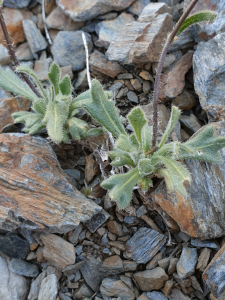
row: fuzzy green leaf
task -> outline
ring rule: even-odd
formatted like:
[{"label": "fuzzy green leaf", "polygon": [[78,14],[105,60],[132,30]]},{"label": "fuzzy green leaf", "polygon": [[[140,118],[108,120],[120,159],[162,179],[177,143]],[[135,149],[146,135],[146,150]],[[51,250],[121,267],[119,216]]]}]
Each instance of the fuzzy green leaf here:
[{"label": "fuzzy green leaf", "polygon": [[48,75],[48,77],[52,84],[54,88],[56,96],[58,93],[59,95],[59,86],[60,74],[60,70],[58,65],[54,63],[53,63],[50,68]]},{"label": "fuzzy green leaf", "polygon": [[36,95],[25,82],[18,77],[10,68],[8,68],[5,70],[3,70],[0,66],[0,87],[15,94],[22,96],[33,101],[37,100],[37,96]]},{"label": "fuzzy green leaf", "polygon": [[177,121],[178,121],[181,113],[180,109],[175,106],[172,106],[172,109],[170,119],[167,126],[160,143],[159,145],[159,149],[160,148],[164,145],[168,138],[168,137]]},{"label": "fuzzy green leaf", "polygon": [[86,133],[88,130],[88,124],[84,121],[74,117],[68,120],[69,131],[74,140],[79,140],[86,137]]},{"label": "fuzzy green leaf", "polygon": [[118,138],[120,134],[126,134],[123,126],[121,122],[120,121],[118,113],[113,101],[107,99],[101,85],[97,80],[93,80],[92,82],[91,93],[92,99],[90,103],[88,100],[88,103],[83,102],[82,106],[92,117],[110,132],[116,137]]},{"label": "fuzzy green leaf", "polygon": [[133,140],[130,140],[129,136],[124,134],[121,134],[115,144],[115,147],[119,149],[124,151],[129,152],[137,151],[139,149],[135,147],[133,143]]},{"label": "fuzzy green leaf", "polygon": [[139,161],[138,166],[139,174],[142,176],[144,176],[152,174],[154,171],[154,165],[153,167],[151,159],[145,158],[140,160]]},{"label": "fuzzy green leaf", "polygon": [[159,168],[161,169],[158,169],[156,173],[160,175],[160,176],[164,178],[166,185],[168,190],[171,191],[175,190],[175,188],[173,184],[172,180],[169,173],[167,169]]},{"label": "fuzzy green leaf", "polygon": [[177,36],[179,36],[185,29],[194,24],[197,23],[204,21],[212,21],[216,18],[217,14],[215,11],[205,10],[207,11],[201,11],[194,14],[187,18],[186,19],[181,26],[177,33]]},{"label": "fuzzy green leaf", "polygon": [[17,123],[24,123],[26,128],[28,128],[28,129],[43,118],[40,114],[33,113],[29,112],[21,112],[20,116],[18,116],[19,114],[17,113],[13,114],[13,118],[15,118],[14,122]]},{"label": "fuzzy green leaf", "polygon": [[134,167],[134,163],[131,158],[130,159],[129,153],[126,152],[114,147],[114,150],[110,152],[110,157],[112,160],[111,165],[118,167],[126,165],[130,165],[130,166]]},{"label": "fuzzy green leaf", "polygon": [[142,140],[141,135],[142,129],[145,125],[147,122],[147,121],[143,112],[139,107],[132,109],[128,116],[127,117],[130,123],[133,128],[137,139],[141,146]]},{"label": "fuzzy green leaf", "polygon": [[153,185],[153,183],[151,179],[150,179],[146,176],[142,178],[138,181],[138,184],[140,187],[144,192],[148,191],[149,187],[152,187]]},{"label": "fuzzy green leaf", "polygon": [[31,127],[30,126],[29,133],[31,135],[33,135],[43,128],[45,128],[45,125],[40,121],[39,121],[36,123]]},{"label": "fuzzy green leaf", "polygon": [[134,151],[129,153],[129,155],[133,161],[136,166],[140,160],[140,159],[144,159],[145,157],[145,155],[143,151],[139,150],[138,151]]},{"label": "fuzzy green leaf", "polygon": [[129,139],[132,145],[135,149],[139,149],[140,147],[140,146],[135,135],[134,134],[130,134],[129,137]]},{"label": "fuzzy green leaf", "polygon": [[14,113],[11,115],[11,116],[15,119],[19,118],[24,117],[23,122],[25,119],[25,117],[31,115],[29,114],[34,114],[27,111],[19,111]]},{"label": "fuzzy green leaf", "polygon": [[153,128],[154,127],[150,126],[146,123],[143,127],[141,131],[141,141],[142,149],[146,152],[151,148],[152,144],[151,141],[152,143],[152,135],[153,131],[152,133]]},{"label": "fuzzy green leaf", "polygon": [[102,129],[96,128],[92,128],[88,130],[86,134],[87,139],[88,137],[92,137],[100,135],[102,133]]},{"label": "fuzzy green leaf", "polygon": [[119,209],[123,209],[127,207],[129,204],[132,198],[133,187],[134,187],[140,178],[140,176],[137,168],[130,170],[128,173],[119,175],[115,175],[109,178],[102,182],[102,187],[105,189],[109,189],[110,191],[109,196],[115,201],[117,201],[118,207]]},{"label": "fuzzy green leaf", "polygon": [[62,94],[63,95],[67,95],[67,96],[71,94],[72,89],[71,85],[71,81],[68,75],[66,75],[66,77],[65,75],[59,85],[59,88]]},{"label": "fuzzy green leaf", "polygon": [[46,103],[43,99],[40,99],[36,100],[33,104],[32,109],[37,113],[42,115],[43,116],[45,115],[46,109]]}]

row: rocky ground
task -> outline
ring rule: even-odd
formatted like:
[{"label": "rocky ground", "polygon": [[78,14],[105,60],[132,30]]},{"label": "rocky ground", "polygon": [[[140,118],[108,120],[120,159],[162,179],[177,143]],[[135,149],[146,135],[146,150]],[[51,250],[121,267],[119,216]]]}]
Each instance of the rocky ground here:
[{"label": "rocky ground", "polygon": [[[109,176],[111,168],[108,153],[111,146],[108,137],[103,135],[68,144],[56,145],[49,140],[45,132],[32,137],[22,133],[22,124],[14,125],[11,116],[14,111],[29,110],[31,104],[26,98],[16,97],[0,88],[0,296],[2,300],[69,300],[73,299],[118,300],[224,300],[225,296],[225,150],[221,151],[224,163],[217,165],[194,161],[185,162],[194,179],[188,188],[188,198],[184,199],[178,194],[168,193],[163,182],[154,190],[144,195],[138,190],[134,191],[131,205],[125,210],[120,210],[100,185],[103,178]],[[114,101],[119,110],[128,131],[132,130],[127,124],[126,115],[133,106],[141,105],[151,125],[152,121],[152,95],[157,65],[164,41],[190,0],[163,0],[159,2],[147,0],[77,0],[45,0],[46,25],[49,35],[45,31],[42,12],[41,0],[4,0],[4,14],[8,29],[18,60],[34,69],[43,83],[47,80],[48,68],[53,61],[60,65],[62,74],[68,74],[73,81],[74,95],[88,89],[85,55],[82,37],[82,31],[86,36],[90,57],[91,76],[98,79],[106,89],[112,91]],[[183,112],[170,139],[185,141],[205,124],[215,122],[218,134],[225,135],[225,32],[225,0],[200,0],[193,11],[209,8],[219,11],[214,23],[198,24],[185,31],[170,48],[164,64],[159,97],[159,136],[164,131],[169,118],[171,105],[177,105]],[[6,47],[3,34],[0,29],[0,65],[14,67]],[[78,115],[93,127],[99,126],[81,109]]]}]

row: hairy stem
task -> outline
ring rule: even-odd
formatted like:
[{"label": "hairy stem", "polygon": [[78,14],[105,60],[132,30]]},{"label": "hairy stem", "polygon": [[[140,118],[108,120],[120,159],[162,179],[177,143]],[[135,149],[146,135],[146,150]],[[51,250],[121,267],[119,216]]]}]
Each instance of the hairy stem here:
[{"label": "hairy stem", "polygon": [[178,31],[189,14],[198,1],[199,0],[192,0],[191,2],[179,20],[169,36],[165,45],[164,45],[158,66],[155,81],[154,91],[153,104],[153,110],[154,108],[153,117],[153,131],[152,146],[154,147],[156,144],[158,121],[158,94],[161,76],[162,69],[165,59],[168,50],[170,45],[173,41]]},{"label": "hairy stem", "polygon": [[[19,66],[19,63],[16,56],[12,46],[8,32],[6,26],[3,14],[2,7],[1,5],[0,7],[0,24],[5,37],[8,48],[9,53],[14,62],[15,66]],[[21,76],[23,79],[37,96],[41,98],[42,97],[31,82],[24,74],[21,74]]]}]

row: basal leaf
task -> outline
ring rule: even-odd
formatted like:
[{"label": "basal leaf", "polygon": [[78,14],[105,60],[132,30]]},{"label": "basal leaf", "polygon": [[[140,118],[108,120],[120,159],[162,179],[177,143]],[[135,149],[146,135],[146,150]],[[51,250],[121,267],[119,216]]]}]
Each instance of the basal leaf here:
[{"label": "basal leaf", "polygon": [[138,184],[140,187],[144,192],[148,191],[149,187],[152,187],[153,185],[153,183],[151,179],[150,179],[146,176],[142,178],[138,181]]},{"label": "basal leaf", "polygon": [[58,93],[59,95],[59,87],[60,75],[60,71],[59,66],[55,63],[53,63],[50,68],[48,75],[48,77],[52,84],[54,88],[56,96]]},{"label": "basal leaf", "polygon": [[118,138],[120,134],[126,134],[123,126],[121,122],[120,121],[118,113],[113,101],[107,99],[101,85],[97,80],[93,80],[92,83],[91,92],[91,96],[92,98],[90,102],[83,102],[82,106],[92,117],[110,132],[116,137]]},{"label": "basal leaf", "polygon": [[111,165],[118,167],[126,165],[130,165],[130,166],[134,167],[134,163],[127,152],[126,152],[114,147],[114,150],[110,152],[110,157],[112,160]]},{"label": "basal leaf", "polygon": [[33,135],[43,128],[45,128],[45,125],[40,121],[36,123],[31,127],[30,126],[29,133],[31,135]]},{"label": "basal leaf", "polygon": [[158,169],[156,173],[157,173],[162,177],[164,178],[167,188],[169,191],[173,191],[175,188],[173,184],[172,180],[168,171],[166,170],[168,169],[159,168],[161,169]]},{"label": "basal leaf", "polygon": [[131,152],[136,151],[139,149],[135,147],[132,140],[130,140],[129,136],[124,134],[121,134],[115,144],[115,147],[126,152]]},{"label": "basal leaf", "polygon": [[124,174],[111,176],[111,177],[102,182],[102,187],[105,189],[109,189],[110,191],[109,196],[115,201],[117,201],[118,207],[120,209],[122,209],[126,208],[129,204],[132,198],[133,187],[134,187],[140,178],[140,176],[137,168],[130,170],[128,173]]},{"label": "basal leaf", "polygon": [[40,99],[36,100],[33,104],[32,109],[37,113],[42,115],[43,116],[45,115],[46,109],[46,103],[43,99]]},{"label": "basal leaf", "polygon": [[86,134],[87,138],[90,137],[92,137],[100,135],[102,133],[102,129],[96,128],[92,128],[88,130]]},{"label": "basal leaf", "polygon": [[149,151],[150,148],[151,150],[152,142],[151,144],[152,140],[152,135],[153,131],[152,133],[153,128],[154,127],[150,126],[146,123],[143,127],[141,131],[141,142],[142,148],[145,152]]},{"label": "basal leaf", "polygon": [[84,121],[80,119],[74,117],[68,120],[69,131],[74,140],[79,140],[86,137],[86,134],[88,130],[88,124]]},{"label": "basal leaf", "polygon": [[72,87],[71,86],[71,81],[68,75],[66,75],[66,77],[65,75],[59,85],[59,88],[62,94],[63,95],[67,95],[67,96],[71,94]]},{"label": "basal leaf", "polygon": [[137,139],[141,146],[142,140],[141,135],[142,129],[147,122],[147,121],[143,112],[139,107],[132,109],[128,116],[127,117],[130,123],[133,128]]},{"label": "basal leaf", "polygon": [[150,174],[154,173],[154,165],[153,167],[151,159],[145,158],[140,160],[139,161],[138,166],[139,174],[142,176],[150,175]]},{"label": "basal leaf", "polygon": [[132,147],[133,145],[135,149],[139,149],[140,147],[140,146],[136,137],[134,134],[130,134],[129,137],[130,143],[131,141]]}]

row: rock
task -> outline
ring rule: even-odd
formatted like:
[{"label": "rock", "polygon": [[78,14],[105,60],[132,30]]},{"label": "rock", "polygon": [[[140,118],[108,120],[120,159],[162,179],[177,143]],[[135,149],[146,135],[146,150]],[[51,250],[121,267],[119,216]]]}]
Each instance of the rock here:
[{"label": "rock", "polygon": [[79,90],[86,89],[88,87],[87,74],[87,69],[84,69],[84,70],[78,73],[78,76],[74,86],[75,90]]},{"label": "rock", "polygon": [[[201,0],[197,3],[196,4],[192,10],[191,14],[193,14],[199,11],[200,10],[205,10],[209,9],[209,6],[211,10],[216,10],[219,2],[221,1],[215,0]],[[191,0],[184,0],[184,4],[183,9],[185,10],[189,4],[190,4]]]},{"label": "rock", "polygon": [[186,242],[190,241],[191,237],[183,232],[181,230],[178,234],[178,236],[182,241]]},{"label": "rock", "polygon": [[151,270],[157,267],[158,265],[158,261],[162,259],[162,257],[163,253],[161,252],[160,252],[154,256],[146,266],[146,270]]},{"label": "rock", "polygon": [[0,253],[0,272],[1,276],[0,293],[0,299],[9,300],[25,300],[27,299],[27,295],[29,291],[29,281],[24,277],[20,275],[13,273],[10,269],[9,265],[10,261],[8,257],[2,253]]},{"label": "rock", "polygon": [[[176,51],[171,53],[170,53],[166,55],[163,65],[162,72],[164,72],[176,61],[180,60],[182,57],[182,52],[180,51]],[[152,69],[154,74],[156,74],[158,66],[158,62],[154,62],[156,63],[152,63]]]},{"label": "rock", "polygon": [[58,282],[57,278],[53,273],[42,280],[38,297],[38,300],[47,300],[45,299],[51,300],[55,300],[58,293]]},{"label": "rock", "polygon": [[30,290],[29,293],[27,300],[37,300],[38,298],[38,296],[42,280],[47,276],[47,272],[46,270],[42,272],[31,284]]},{"label": "rock", "polygon": [[154,61],[159,61],[159,54],[162,49],[162,40],[167,37],[168,32],[172,29],[173,23],[171,15],[167,13],[165,14],[156,16],[152,22],[143,22],[145,23],[137,22],[133,22],[124,26],[123,31],[118,35],[117,39],[111,42],[109,48],[106,53],[106,56],[111,60],[115,60],[122,63],[127,64],[131,64],[148,63]]},{"label": "rock", "polygon": [[120,251],[125,251],[125,243],[118,241],[111,241],[107,243],[111,246],[117,247],[115,248],[122,250]]},{"label": "rock", "polygon": [[97,45],[95,46],[103,46],[108,49],[109,44],[114,40],[118,37],[117,36],[121,33],[121,28],[123,28],[126,24],[131,23],[135,20],[134,19],[130,14],[124,12],[114,19],[109,21],[104,21],[100,22],[95,26],[95,30],[98,35],[99,39],[95,44]]},{"label": "rock", "polygon": [[106,75],[112,78],[114,78],[119,74],[125,72],[125,69],[120,65],[116,62],[109,61],[106,56],[101,53],[97,51],[96,51],[90,55],[90,69],[93,73],[94,72],[96,71]]},{"label": "rock", "polygon": [[11,8],[19,9],[22,8],[27,7],[31,1],[32,0],[7,0],[5,1],[4,2],[4,6]]},{"label": "rock", "polygon": [[14,123],[14,120],[11,115],[12,115],[12,113],[20,111],[27,111],[31,107],[31,103],[28,99],[18,96],[20,97],[12,98],[4,98],[0,99],[0,130],[2,130],[2,128],[8,124],[13,123]]},{"label": "rock", "polygon": [[185,74],[188,72],[192,65],[192,61],[193,53],[191,50],[190,52],[186,53],[183,57],[170,68],[161,76],[161,81],[159,91],[159,97],[158,95],[159,100],[164,101],[168,101],[169,99],[177,97],[178,95],[182,93],[185,85]]},{"label": "rock", "polygon": [[20,275],[22,275],[28,277],[37,277],[39,273],[38,266],[33,264],[28,263],[18,259],[14,258],[10,261],[10,270],[14,273]]},{"label": "rock", "polygon": [[191,135],[199,130],[202,126],[202,125],[197,117],[191,112],[190,114],[188,113],[187,115],[183,114],[180,117],[180,122],[188,133]]},{"label": "rock", "polygon": [[163,292],[165,296],[168,296],[171,292],[174,284],[173,280],[170,280],[166,281],[166,282],[163,288]]},{"label": "rock", "polygon": [[190,110],[197,102],[195,98],[192,94],[185,90],[183,92],[174,99],[172,100],[172,104],[176,106],[182,110]]},{"label": "rock", "polygon": [[118,236],[123,236],[123,234],[122,225],[121,225],[115,221],[110,221],[106,224],[108,228],[108,229],[111,233],[116,234]]},{"label": "rock", "polygon": [[79,236],[82,231],[82,226],[83,225],[79,224],[76,229],[68,233],[68,239],[72,244],[76,244],[78,241]]},{"label": "rock", "polygon": [[104,300],[110,299],[107,297],[119,297],[124,300],[133,300],[135,299],[135,295],[133,291],[125,284],[120,280],[108,278],[105,278],[102,282],[100,289],[100,291],[102,295]]},{"label": "rock", "polygon": [[37,60],[35,61],[34,70],[37,75],[38,79],[42,81],[48,80],[48,74],[50,66],[52,62],[52,58],[48,58],[46,59],[37,61],[39,60]]},{"label": "rock", "polygon": [[149,80],[153,82],[154,84],[154,80],[152,76],[148,71],[142,70],[139,75],[140,77],[146,80]]},{"label": "rock", "polygon": [[0,99],[5,98],[12,98],[12,94],[9,92],[1,88],[0,89]]},{"label": "rock", "polygon": [[75,249],[73,245],[62,238],[56,235],[52,234],[47,234],[49,235],[41,235],[41,239],[44,245],[43,255],[48,262],[52,265],[61,270],[65,269],[66,267],[75,263],[76,254],[75,253]]},{"label": "rock", "polygon": [[141,14],[143,10],[150,2],[150,0],[137,0],[133,2],[127,10],[128,10],[128,12],[132,13],[138,16],[141,15]]},{"label": "rock", "polygon": [[151,292],[149,292],[147,293],[147,297],[151,300],[167,300],[169,299],[165,296],[164,295],[163,293],[155,291]]},{"label": "rock", "polygon": [[108,274],[114,274],[121,273],[123,270],[123,263],[121,259],[118,255],[114,255],[109,257],[104,260],[101,269],[100,267],[100,271],[106,272]]},{"label": "rock", "polygon": [[166,271],[168,269],[170,262],[171,258],[169,257],[165,257],[165,258],[158,261],[158,265]]},{"label": "rock", "polygon": [[86,38],[89,53],[91,53],[93,46],[90,35],[82,31],[79,30],[74,32],[68,31],[60,31],[56,36],[53,42],[52,48],[52,52],[55,62],[64,67],[70,65],[71,65],[73,71],[78,71],[84,69],[85,65],[85,58],[86,60],[85,50],[82,37],[82,33],[84,33]]},{"label": "rock", "polygon": [[157,15],[161,14],[170,13],[171,11],[171,9],[165,4],[161,2],[159,3],[150,3],[146,6],[144,8],[141,14],[138,19],[138,21],[143,23],[146,22],[152,22]]},{"label": "rock", "polygon": [[29,244],[26,240],[22,239],[18,236],[16,234],[10,233],[5,236],[0,235],[0,251],[5,254],[13,258],[21,259],[25,259],[29,252]]},{"label": "rock", "polygon": [[87,286],[84,282],[79,289],[79,290],[74,293],[74,295],[75,299],[79,299],[90,298],[92,297],[94,293],[93,292],[90,288],[91,287]]},{"label": "rock", "polygon": [[[34,17],[32,13],[24,10],[21,10],[13,9],[5,7],[4,10],[4,17],[7,29],[8,32],[10,37],[13,41],[14,45],[16,45],[21,42],[24,42],[26,38],[25,35],[23,28],[22,21],[24,20],[28,20],[35,19],[32,17]],[[5,42],[5,38],[2,29],[0,32],[0,44],[4,44],[6,46]]]},{"label": "rock", "polygon": [[95,215],[89,220],[85,222],[84,223],[85,226],[93,233],[107,221],[110,216],[103,208],[99,213]]},{"label": "rock", "polygon": [[68,277],[68,276],[72,275],[72,274],[77,272],[80,268],[86,264],[86,260],[82,260],[84,261],[81,261],[73,265],[70,265],[63,270],[63,274]]},{"label": "rock", "polygon": [[100,169],[98,164],[94,158],[93,154],[89,154],[91,155],[86,156],[85,173],[85,179],[87,184],[89,184],[93,181],[95,177],[101,173]]},{"label": "rock", "polygon": [[135,92],[131,91],[130,90],[127,94],[127,97],[130,102],[138,103],[138,101],[139,103],[138,98]]},{"label": "rock", "polygon": [[104,20],[111,20],[116,18],[118,14],[115,12],[111,12],[107,13],[103,15],[98,16],[99,19]]},{"label": "rock", "polygon": [[176,272],[176,267],[179,260],[179,258],[171,258],[170,263],[168,269],[168,275],[170,275]]},{"label": "rock", "polygon": [[130,4],[135,0],[121,0],[117,1],[105,0],[97,0],[93,2],[91,2],[88,0],[82,0],[84,1],[78,0],[77,4],[73,2],[69,2],[66,0],[57,0],[57,5],[63,9],[67,15],[68,15],[75,21],[83,21],[90,20],[94,18],[99,15],[102,15],[108,12],[113,11],[118,11],[123,10],[130,6]]},{"label": "rock", "polygon": [[26,42],[21,44],[15,49],[15,53],[18,60],[24,61],[28,61],[33,59],[34,58],[30,48],[28,42]]},{"label": "rock", "polygon": [[136,300],[149,300],[149,299],[146,294],[148,293],[145,292],[139,296]]},{"label": "rock", "polygon": [[225,296],[224,274],[224,270],[225,252],[225,243],[221,248],[216,254],[213,258],[209,265],[206,268],[202,276],[205,282],[211,291],[214,296],[220,300],[223,300]]},{"label": "rock", "polygon": [[[22,134],[0,134],[0,140],[1,146],[0,151],[1,163],[0,167],[2,176],[2,181],[0,181],[1,191],[0,214],[0,227],[9,230],[22,226],[28,229],[37,230],[48,230],[55,233],[65,233],[70,231],[77,227],[81,221],[84,222],[88,220],[95,214],[101,211],[101,208],[78,192],[67,180],[67,176],[61,168],[52,149],[49,145],[47,141],[39,137],[34,137]],[[11,186],[15,186],[15,191],[12,190]],[[6,183],[10,179],[10,183]],[[16,214],[13,213],[16,209]]]},{"label": "rock", "polygon": [[42,50],[46,49],[47,45],[48,45],[45,38],[42,35],[40,31],[37,27],[33,21],[29,20],[23,20],[23,26],[24,32],[28,42],[30,48],[32,53],[34,54]]},{"label": "rock", "polygon": [[60,292],[59,293],[59,299],[64,300],[71,300],[73,299],[64,294]]},{"label": "rock", "polygon": [[203,291],[198,281],[195,276],[192,276],[190,277],[192,285],[193,288],[201,293],[203,293]]},{"label": "rock", "polygon": [[195,268],[197,263],[198,257],[196,248],[192,248],[184,247],[182,251],[181,256],[177,264],[177,272],[180,278],[183,279],[184,279],[191,276],[195,272]]},{"label": "rock", "polygon": [[54,274],[57,278],[58,281],[62,276],[62,272],[55,268],[56,267],[48,266],[46,270],[47,274],[47,276],[52,275],[50,274]]},{"label": "rock", "polygon": [[8,52],[7,48],[5,47],[1,44],[0,45],[0,65],[4,66],[5,65],[9,64],[11,61],[11,57]]},{"label": "rock", "polygon": [[146,207],[143,205],[141,206],[140,206],[136,212],[137,216],[137,217],[141,217],[143,215],[147,213]]},{"label": "rock", "polygon": [[225,57],[223,49],[225,46],[225,33],[222,33],[207,42],[203,42],[199,43],[194,55],[193,58],[194,84],[196,93],[198,94],[201,106],[210,113],[210,106],[215,105],[221,107],[225,104],[224,95],[225,89],[223,84],[221,84],[225,79]]},{"label": "rock", "polygon": [[199,247],[202,248],[206,248],[204,247],[215,249],[218,251],[219,251],[220,247],[216,242],[210,241],[203,241],[199,239],[192,238],[191,241],[191,245],[197,248]]},{"label": "rock", "polygon": [[130,81],[133,87],[136,91],[141,92],[142,90],[142,86],[139,80],[137,79],[131,79],[131,81]]},{"label": "rock", "polygon": [[72,71],[72,67],[69,65],[70,66],[62,67],[60,68],[61,76],[62,79],[65,75],[68,75],[70,78],[72,80],[74,76]]},{"label": "rock", "polygon": [[130,258],[138,263],[146,263],[152,259],[155,255],[163,246],[166,242],[166,237],[163,235],[154,230],[143,227],[142,226],[132,237],[132,238],[127,241],[126,246],[126,256]]},{"label": "rock", "polygon": [[168,277],[164,269],[158,267],[152,270],[148,270],[140,272],[135,273],[134,276],[135,280],[136,280],[139,287],[142,291],[146,291],[149,292],[153,290],[158,290],[162,288],[167,280],[168,280]]},{"label": "rock", "polygon": [[208,263],[210,257],[211,251],[211,250],[207,248],[204,248],[200,255],[198,259],[198,262],[196,268],[198,270],[201,272],[205,272],[204,271]]},{"label": "rock", "polygon": [[168,295],[169,300],[191,300],[189,297],[184,295],[180,290],[176,289],[172,289],[171,293]]},{"label": "rock", "polygon": [[75,22],[65,14],[63,10],[59,7],[56,7],[49,15],[46,19],[46,24],[48,27],[48,28],[60,30],[69,31],[74,31],[78,30],[84,26],[84,22]]}]

